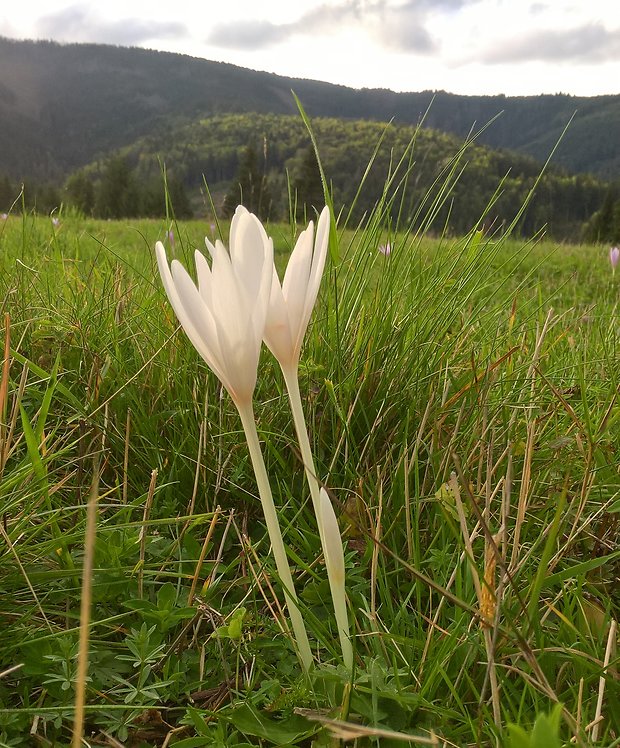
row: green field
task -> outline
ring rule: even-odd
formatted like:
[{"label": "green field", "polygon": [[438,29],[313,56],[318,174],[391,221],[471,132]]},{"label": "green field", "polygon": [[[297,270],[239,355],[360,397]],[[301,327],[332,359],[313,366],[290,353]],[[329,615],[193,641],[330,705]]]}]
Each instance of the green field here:
[{"label": "green field", "polygon": [[[279,368],[266,349],[261,358],[254,404],[263,451],[316,663],[308,678],[303,676],[291,642],[246,445],[235,407],[178,326],[158,276],[152,249],[169,227],[161,221],[105,222],[64,215],[55,227],[48,218],[11,216],[0,224],[0,289],[4,359],[0,383],[0,653],[0,746],[69,746],[74,714],[87,503],[97,497],[85,738],[89,746],[332,746],[356,722],[356,746],[404,746],[403,735],[438,746],[530,746],[620,745],[620,703],[615,622],[620,614],[619,475],[620,372],[619,275],[612,276],[607,246],[574,246],[479,235],[437,238],[385,233],[377,216],[362,231],[337,231],[301,358],[300,385],[318,476],[329,490],[345,541],[346,585],[355,656],[352,675],[342,661],[318,534]],[[175,225],[175,254],[188,266],[210,225],[196,221]],[[296,236],[295,226],[271,225],[279,266],[283,268]],[[389,238],[394,249],[388,258],[376,249]],[[228,224],[217,228],[227,245]]]}]

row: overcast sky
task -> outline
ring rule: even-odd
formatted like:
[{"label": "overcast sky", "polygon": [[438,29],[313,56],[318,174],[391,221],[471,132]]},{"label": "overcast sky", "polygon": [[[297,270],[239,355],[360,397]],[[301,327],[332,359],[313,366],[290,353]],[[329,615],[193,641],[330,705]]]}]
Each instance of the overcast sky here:
[{"label": "overcast sky", "polygon": [[456,93],[521,95],[564,92],[577,95],[620,94],[620,1],[608,0],[329,0],[322,3],[308,0],[223,0],[179,0],[157,3],[152,0],[107,0],[103,1],[27,0],[16,3],[3,2],[4,10],[0,10],[0,35],[16,38],[52,39],[61,42],[95,42],[166,50],[285,75],[333,82],[355,87],[384,87],[399,91],[444,90]]}]

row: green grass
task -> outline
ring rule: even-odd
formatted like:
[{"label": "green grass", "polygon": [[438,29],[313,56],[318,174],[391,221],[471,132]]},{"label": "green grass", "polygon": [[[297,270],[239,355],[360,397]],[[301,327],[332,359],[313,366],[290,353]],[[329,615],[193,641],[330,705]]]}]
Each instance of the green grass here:
[{"label": "green grass", "polygon": [[[303,679],[280,614],[281,596],[272,564],[247,450],[234,407],[177,325],[156,273],[152,248],[168,227],[160,222],[103,223],[66,215],[56,230],[48,220],[26,216],[0,223],[0,297],[11,353],[1,377],[0,492],[4,525],[0,545],[0,745],[69,745],[74,705],[86,503],[99,468],[99,512],[95,552],[86,738],[113,745],[246,746],[324,746],[336,744],[321,719],[361,723],[357,745],[403,745],[380,730],[438,737],[437,745],[505,745],[509,722],[530,730],[537,716],[562,703],[561,740],[590,745],[611,622],[618,619],[620,558],[617,536],[620,487],[618,452],[620,362],[617,302],[620,279],[611,277],[606,247],[566,246],[481,236],[436,239],[395,234],[389,259],[375,250],[387,237],[373,219],[366,230],[339,232],[339,262],[328,264],[302,356],[301,390],[317,468],[342,519],[356,663],[352,682],[343,668],[320,546],[279,369],[266,351],[261,360],[255,406],[265,457],[318,666],[309,683]],[[620,690],[614,649],[604,688],[598,744],[611,745],[620,737]],[[176,226],[176,254],[188,264],[194,247],[201,247],[209,225],[193,222]],[[490,629],[481,624],[476,588],[485,589],[485,552],[488,578],[498,596]],[[273,225],[278,264],[284,264],[295,238],[291,226]]]}]

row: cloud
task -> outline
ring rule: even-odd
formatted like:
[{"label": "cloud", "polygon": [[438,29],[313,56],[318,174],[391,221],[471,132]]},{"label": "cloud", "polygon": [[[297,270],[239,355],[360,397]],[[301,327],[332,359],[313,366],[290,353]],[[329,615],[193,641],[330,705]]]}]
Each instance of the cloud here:
[{"label": "cloud", "polygon": [[303,35],[315,33],[328,33],[335,30],[337,24],[363,22],[364,18],[386,5],[384,0],[347,0],[340,4],[323,4],[305,13],[296,20],[288,23],[278,24],[263,20],[235,21],[215,24],[207,38],[207,42],[217,46],[248,50],[255,50],[276,45],[296,35]]},{"label": "cloud", "polygon": [[411,0],[399,6],[390,8],[389,12],[383,14],[379,21],[373,28],[373,34],[385,48],[407,53],[413,53],[429,55],[433,53],[439,52],[440,46],[425,27],[429,13],[428,7],[435,9],[454,5],[455,1],[443,0],[433,5],[432,0]]},{"label": "cloud", "polygon": [[188,30],[183,24],[175,22],[163,22],[133,18],[127,18],[109,21],[102,18],[87,5],[75,5],[43,17],[37,21],[35,29],[36,37],[71,42],[94,42],[127,46],[134,46],[154,38],[177,38],[187,36]]},{"label": "cloud", "polygon": [[480,61],[491,64],[499,64],[532,61],[555,62],[566,62],[592,64],[617,61],[620,55],[620,30],[607,30],[600,22],[566,30],[547,29],[505,40],[489,49],[481,55]]},{"label": "cloud", "polygon": [[267,21],[241,21],[233,23],[224,23],[215,25],[206,41],[220,47],[240,49],[256,50],[269,47],[286,40],[287,37],[295,33],[293,29],[288,28],[293,24],[277,24]]},{"label": "cloud", "polygon": [[207,39],[207,43],[218,46],[247,50],[254,50],[275,46],[297,35],[307,35],[317,33],[331,33],[347,26],[364,30],[385,48],[421,54],[430,54],[439,51],[439,44],[427,30],[427,21],[433,15],[458,12],[464,6],[477,3],[482,0],[406,0],[399,2],[388,0],[345,0],[339,3],[325,3],[310,10],[292,22],[279,24],[263,20],[255,20],[215,24]]}]

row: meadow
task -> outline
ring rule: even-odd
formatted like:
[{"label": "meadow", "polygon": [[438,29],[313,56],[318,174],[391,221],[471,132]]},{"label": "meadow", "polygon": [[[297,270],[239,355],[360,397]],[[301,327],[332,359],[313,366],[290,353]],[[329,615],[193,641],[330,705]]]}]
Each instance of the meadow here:
[{"label": "meadow", "polygon": [[[387,231],[379,209],[362,230],[337,229],[301,357],[300,386],[317,472],[336,508],[345,547],[347,596],[355,663],[351,673],[342,662],[319,539],[279,367],[267,350],[262,353],[254,402],[261,444],[316,662],[306,678],[295,655],[239,417],[230,399],[179,328],[158,276],[153,249],[158,239],[189,268],[193,252],[213,230],[228,243],[228,223],[174,222],[174,248],[165,221],[100,222],[65,213],[54,226],[48,217],[12,216],[0,223],[0,291],[4,353],[0,387],[0,746],[69,746],[74,718],[83,562],[89,549],[94,552],[85,735],[85,745],[194,747],[381,745],[496,746],[620,745],[620,687],[616,652],[620,565],[618,542],[620,379],[619,275],[613,276],[606,247],[562,244],[474,231],[459,237]],[[284,266],[301,225],[270,224],[279,268]],[[96,544],[87,543],[87,506],[97,500]],[[389,240],[389,255],[377,250]]]}]

